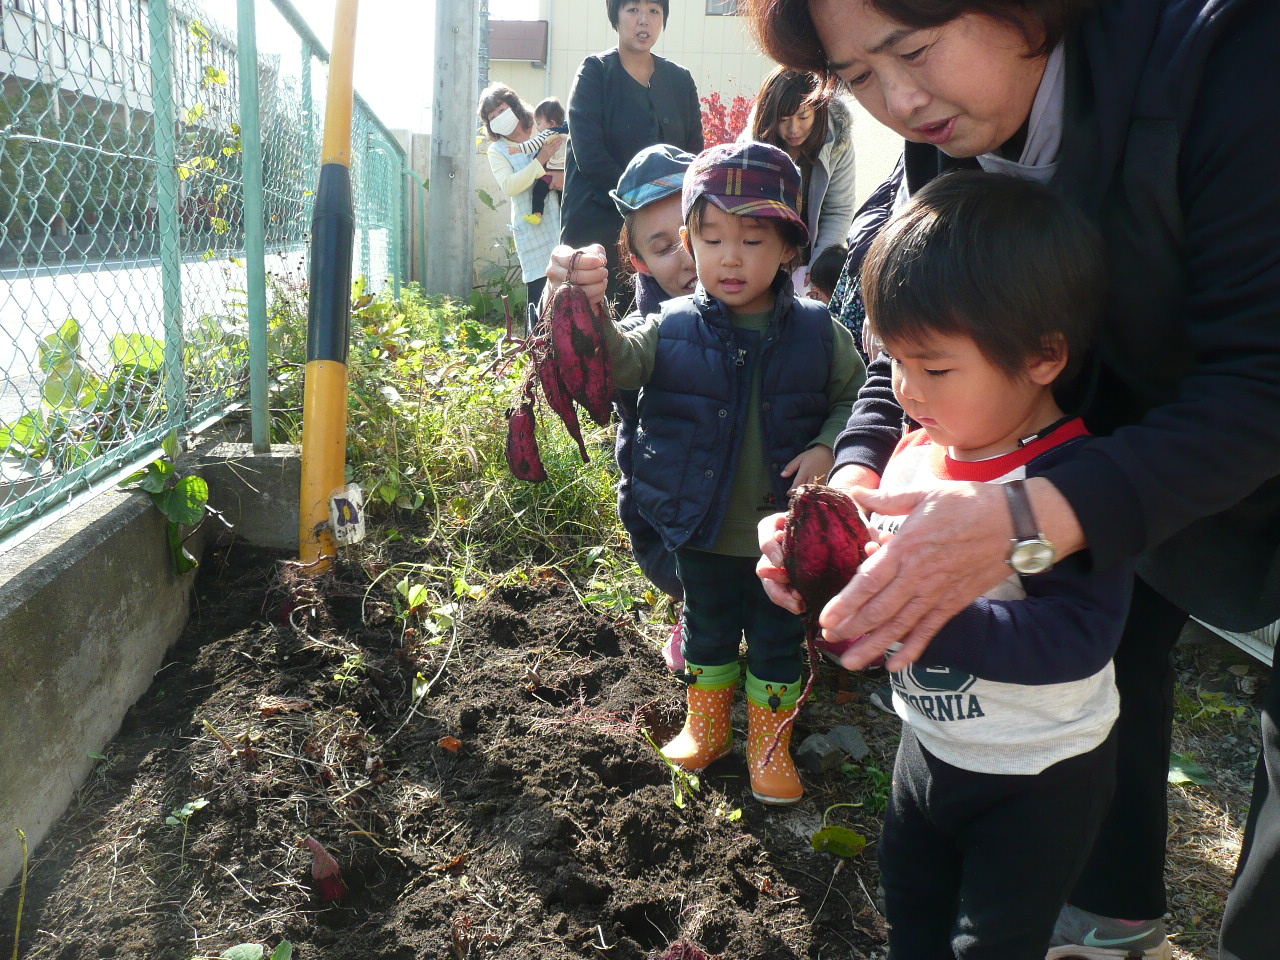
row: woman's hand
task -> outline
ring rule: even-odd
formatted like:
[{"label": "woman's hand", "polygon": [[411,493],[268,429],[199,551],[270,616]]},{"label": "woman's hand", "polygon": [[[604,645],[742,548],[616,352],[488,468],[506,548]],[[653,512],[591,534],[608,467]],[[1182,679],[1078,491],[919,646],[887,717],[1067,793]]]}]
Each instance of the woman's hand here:
[{"label": "woman's hand", "polygon": [[536,155],[537,161],[545,167],[546,164],[557,151],[567,138],[565,134],[555,134],[548,138],[548,139],[538,151]]},{"label": "woman's hand", "polygon": [[[823,610],[820,621],[828,640],[864,638],[843,656],[844,665],[853,670],[877,661],[895,642],[903,645],[888,661],[889,669],[898,671],[918,659],[940,628],[968,604],[1009,576],[1008,558],[1013,529],[1007,500],[999,484],[947,483],[931,489],[891,494],[861,488],[850,493],[862,509],[886,515],[908,515],[894,537],[865,561],[857,575]],[[1083,547],[1083,534],[1070,507],[1048,480],[1035,477],[1026,483],[1040,527],[1057,546],[1060,558]]]},{"label": "woman's hand", "polygon": [[569,282],[581,287],[592,304],[604,302],[608,279],[607,261],[604,249],[598,243],[576,250],[562,244],[554,248],[546,271],[548,292],[562,284]]},{"label": "woman's hand", "polygon": [[551,177],[550,189],[563,191],[565,174],[563,170],[554,170],[549,172]]}]

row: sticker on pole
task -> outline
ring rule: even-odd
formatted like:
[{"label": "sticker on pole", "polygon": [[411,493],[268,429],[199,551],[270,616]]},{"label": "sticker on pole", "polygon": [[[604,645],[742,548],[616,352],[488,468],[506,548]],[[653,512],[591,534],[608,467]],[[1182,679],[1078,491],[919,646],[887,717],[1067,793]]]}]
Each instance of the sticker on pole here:
[{"label": "sticker on pole", "polygon": [[340,545],[355,544],[365,537],[365,521],[363,509],[363,493],[357,484],[349,484],[330,499],[330,522],[335,540]]}]

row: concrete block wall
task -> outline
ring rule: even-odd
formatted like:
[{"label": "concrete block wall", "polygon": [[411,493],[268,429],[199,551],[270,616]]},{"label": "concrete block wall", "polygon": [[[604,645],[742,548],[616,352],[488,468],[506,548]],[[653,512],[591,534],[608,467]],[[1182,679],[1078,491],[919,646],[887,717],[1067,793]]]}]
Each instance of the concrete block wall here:
[{"label": "concrete block wall", "polygon": [[[148,689],[154,674],[187,622],[195,573],[175,576],[170,560],[165,519],[145,494],[111,489],[0,556],[0,889],[20,874],[22,852],[15,828],[25,831],[32,852],[56,822],[94,766],[94,758],[115,735],[129,707]],[[247,444],[220,443],[181,460],[180,472],[202,474],[210,484],[210,502],[236,527],[231,535],[254,546],[297,550],[300,467],[297,448],[280,447],[256,456]],[[219,535],[219,525],[209,522],[187,546],[199,557],[206,536]]]},{"label": "concrete block wall", "polygon": [[147,689],[167,650],[187,621],[193,573],[178,577],[172,572],[164,518],[145,495],[108,492],[0,558],[0,886],[10,881],[21,868],[21,850],[15,827],[23,830],[33,851],[95,765],[93,757],[115,735],[128,708]]}]

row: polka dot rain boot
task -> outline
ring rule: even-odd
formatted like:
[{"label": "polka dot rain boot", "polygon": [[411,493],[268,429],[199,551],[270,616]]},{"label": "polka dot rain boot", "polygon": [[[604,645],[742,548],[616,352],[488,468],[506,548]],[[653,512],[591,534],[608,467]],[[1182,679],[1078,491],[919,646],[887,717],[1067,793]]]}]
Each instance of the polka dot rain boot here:
[{"label": "polka dot rain boot", "polygon": [[723,666],[704,666],[686,663],[686,673],[679,676],[688,684],[686,721],[680,733],[662,748],[662,755],[684,770],[697,771],[729,753],[732,747],[732,728],[730,722],[730,711],[740,674],[737,661]]},{"label": "polka dot rain boot", "polygon": [[802,686],[800,678],[785,684],[761,681],[748,671],[747,676],[748,732],[747,759],[753,796],[762,803],[780,805],[797,803],[803,796],[803,788],[790,753],[790,743],[793,726],[789,726],[779,739],[767,764],[765,758],[781,725],[794,715]]}]

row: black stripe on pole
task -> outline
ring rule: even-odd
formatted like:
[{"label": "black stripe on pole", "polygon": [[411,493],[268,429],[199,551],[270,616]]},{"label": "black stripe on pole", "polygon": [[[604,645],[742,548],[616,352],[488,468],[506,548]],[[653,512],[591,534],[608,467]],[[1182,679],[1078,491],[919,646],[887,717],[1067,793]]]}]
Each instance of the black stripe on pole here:
[{"label": "black stripe on pole", "polygon": [[346,364],[349,352],[350,330],[350,297],[354,226],[350,171],[344,164],[330,163],[321,167],[312,224],[310,271],[312,292],[308,315],[307,361],[335,361]]}]

